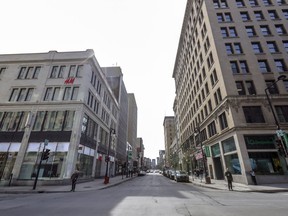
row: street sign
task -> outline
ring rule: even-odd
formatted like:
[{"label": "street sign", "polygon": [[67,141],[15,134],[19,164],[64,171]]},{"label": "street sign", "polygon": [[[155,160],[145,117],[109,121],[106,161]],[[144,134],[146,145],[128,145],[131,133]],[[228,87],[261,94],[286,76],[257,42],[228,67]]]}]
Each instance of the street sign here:
[{"label": "street sign", "polygon": [[48,138],[47,140],[46,138],[44,141],[44,146],[47,146],[49,142]]}]

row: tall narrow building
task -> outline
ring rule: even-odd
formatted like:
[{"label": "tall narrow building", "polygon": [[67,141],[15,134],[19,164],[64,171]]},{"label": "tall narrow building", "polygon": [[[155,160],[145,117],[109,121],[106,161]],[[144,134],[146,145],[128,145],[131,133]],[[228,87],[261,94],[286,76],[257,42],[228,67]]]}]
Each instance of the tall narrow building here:
[{"label": "tall narrow building", "polygon": [[228,168],[233,174],[234,181],[246,184],[253,184],[248,172],[254,168],[259,183],[283,182],[288,180],[287,163],[287,157],[274,146],[278,141],[282,146],[287,147],[287,137],[283,132],[288,132],[288,73],[287,69],[288,55],[288,6],[286,0],[188,0],[184,18],[173,74],[176,89],[175,108],[178,125],[180,146],[191,154],[192,170],[199,169],[207,169],[207,174],[213,179],[224,179],[224,171]]}]

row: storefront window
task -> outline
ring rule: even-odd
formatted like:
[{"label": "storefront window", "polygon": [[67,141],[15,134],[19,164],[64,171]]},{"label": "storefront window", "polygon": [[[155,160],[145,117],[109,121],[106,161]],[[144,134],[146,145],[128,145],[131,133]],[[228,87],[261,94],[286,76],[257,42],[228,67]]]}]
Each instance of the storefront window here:
[{"label": "storefront window", "polygon": [[256,173],[260,175],[263,174],[267,175],[268,174],[283,174],[283,172],[279,158],[277,152],[248,152],[249,156],[251,165],[251,169],[254,169]]},{"label": "storefront window", "polygon": [[20,143],[0,143],[0,179],[7,180],[9,179],[11,174],[12,174],[12,170],[14,166],[18,152],[20,148]]},{"label": "storefront window", "polygon": [[244,136],[244,137],[247,149],[274,149],[275,147],[275,143],[274,145],[275,140],[275,136],[273,135],[262,135],[254,136],[256,135],[250,136],[251,135],[248,135]]},{"label": "storefront window", "polygon": [[212,156],[215,157],[219,157],[221,153],[220,154],[220,150],[219,143],[216,144],[211,147],[212,152]]},{"label": "storefront window", "polygon": [[231,137],[227,139],[223,141],[222,140],[223,149],[224,153],[231,152],[236,150],[236,146],[234,140],[234,139],[235,138]]},{"label": "storefront window", "polygon": [[[49,143],[44,149],[50,149],[49,159],[42,162],[40,169],[39,178],[61,178],[63,175],[64,163],[66,160],[68,150],[69,146],[69,143]],[[43,144],[35,143],[29,143],[28,147],[20,172],[19,179],[31,179],[35,177],[37,172],[39,161],[40,163],[41,156],[43,149]]]},{"label": "storefront window", "polygon": [[88,177],[92,176],[92,174],[93,160],[95,151],[92,149],[88,147],[81,145],[79,145],[78,156],[77,165],[76,165],[80,172],[81,172],[83,178],[84,177]]},{"label": "storefront window", "polygon": [[232,154],[230,155],[226,155],[224,156],[225,160],[226,167],[229,168],[230,172],[233,174],[241,174],[241,167],[239,161],[238,155],[236,154]]}]

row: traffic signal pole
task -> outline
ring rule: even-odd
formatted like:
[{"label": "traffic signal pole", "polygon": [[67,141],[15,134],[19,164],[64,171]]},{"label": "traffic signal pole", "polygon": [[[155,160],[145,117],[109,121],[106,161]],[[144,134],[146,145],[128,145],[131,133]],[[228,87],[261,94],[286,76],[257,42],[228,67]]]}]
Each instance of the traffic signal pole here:
[{"label": "traffic signal pole", "polygon": [[41,155],[41,156],[39,164],[37,169],[37,173],[34,181],[33,190],[37,189],[36,188],[37,183],[39,174],[40,172],[40,168],[42,163],[42,159],[44,154],[45,148],[45,144]]}]

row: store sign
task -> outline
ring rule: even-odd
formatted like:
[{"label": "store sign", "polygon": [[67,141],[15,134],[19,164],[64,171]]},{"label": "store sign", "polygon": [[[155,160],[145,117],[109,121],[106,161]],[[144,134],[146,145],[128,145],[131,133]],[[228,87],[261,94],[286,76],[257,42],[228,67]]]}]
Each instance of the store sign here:
[{"label": "store sign", "polygon": [[75,80],[75,77],[70,77],[72,78],[67,78],[64,83],[65,84],[73,84]]}]

